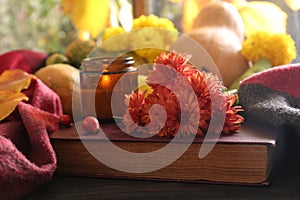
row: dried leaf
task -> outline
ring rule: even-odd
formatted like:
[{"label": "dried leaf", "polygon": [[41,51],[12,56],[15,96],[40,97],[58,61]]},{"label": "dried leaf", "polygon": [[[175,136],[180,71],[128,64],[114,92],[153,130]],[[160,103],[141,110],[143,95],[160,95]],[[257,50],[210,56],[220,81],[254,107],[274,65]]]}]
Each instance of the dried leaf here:
[{"label": "dried leaf", "polygon": [[70,15],[71,18],[73,23],[78,30],[79,34],[79,37],[83,37],[81,34],[88,32],[93,38],[97,38],[98,34],[101,33],[106,26],[109,18],[109,8],[110,4],[108,3],[111,1],[103,0],[80,0],[82,1],[74,0],[63,0],[61,3],[64,13]]},{"label": "dried leaf", "polygon": [[27,96],[21,92],[23,89],[27,89],[30,86],[31,80],[34,76],[22,70],[18,69],[14,69],[10,70],[7,70],[3,72],[0,76],[0,121],[4,119],[12,113],[20,101],[24,100],[28,100]]},{"label": "dried leaf", "polygon": [[282,9],[275,4],[271,2],[263,1],[252,1],[247,3],[243,6],[239,8],[239,11],[244,21],[245,27],[245,32],[246,36],[248,36],[255,32],[260,31],[268,31],[274,33],[286,33],[287,15]]},{"label": "dried leaf", "polygon": [[300,10],[300,0],[285,0],[285,3],[294,11]]},{"label": "dried leaf", "polygon": [[34,76],[22,70],[18,69],[13,69],[11,70],[7,70],[2,73],[0,77],[0,90],[9,90],[19,92],[23,90],[23,89],[27,89],[29,87],[31,80]]},{"label": "dried leaf", "polygon": [[5,90],[0,90],[0,109],[1,107],[0,114],[0,121],[4,119],[12,113],[18,104],[20,102],[23,100],[28,100],[28,96],[27,98],[26,95],[20,92]]}]

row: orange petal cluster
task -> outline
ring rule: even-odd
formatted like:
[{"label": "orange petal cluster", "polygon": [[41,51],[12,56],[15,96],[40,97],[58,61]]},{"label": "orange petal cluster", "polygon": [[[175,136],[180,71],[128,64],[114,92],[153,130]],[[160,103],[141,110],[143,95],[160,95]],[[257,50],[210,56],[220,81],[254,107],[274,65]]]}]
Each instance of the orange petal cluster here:
[{"label": "orange petal cluster", "polygon": [[[212,116],[218,116],[222,111],[225,118],[222,131],[217,124],[212,124],[213,130],[217,133],[221,131],[226,134],[235,132],[239,129],[241,124],[245,119],[237,113],[243,110],[240,106],[233,106],[237,99],[237,95],[230,95],[224,92],[225,88],[217,76],[211,73],[199,71],[192,66],[189,62],[190,56],[172,51],[168,53],[164,52],[155,60],[154,67],[149,73],[147,80],[147,84],[154,90],[146,96],[146,91],[142,92],[137,91],[127,96],[126,102],[128,109],[126,113],[123,117],[123,122],[127,132],[141,131],[149,134],[167,137],[185,137],[192,134],[201,136],[205,135],[210,125]],[[212,106],[212,99],[216,102],[217,108]],[[188,82],[190,89],[186,88],[184,82]],[[220,124],[223,121],[213,120]],[[165,116],[161,115],[164,108]],[[199,119],[198,123],[195,123],[195,119]],[[154,105],[160,105],[160,107],[154,107]]]}]

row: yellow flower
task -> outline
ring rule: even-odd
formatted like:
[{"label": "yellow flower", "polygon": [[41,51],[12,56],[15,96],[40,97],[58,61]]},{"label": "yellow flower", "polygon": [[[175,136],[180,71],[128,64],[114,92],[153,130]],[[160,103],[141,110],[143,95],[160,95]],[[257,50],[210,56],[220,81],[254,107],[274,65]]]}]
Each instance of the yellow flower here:
[{"label": "yellow flower", "polygon": [[273,51],[278,53],[274,54],[273,55],[271,63],[274,63],[274,66],[277,66],[283,64],[287,64],[293,61],[296,57],[296,49],[295,44],[293,40],[290,35],[284,34],[274,34],[272,38],[273,46]]},{"label": "yellow flower", "polygon": [[132,50],[134,50],[136,54],[145,58],[149,62],[153,62],[158,55],[164,50],[168,50],[170,46],[178,37],[178,31],[175,27],[172,21],[166,18],[160,18],[152,14],[148,16],[143,15],[133,20],[133,25],[132,30],[130,34],[130,43]]},{"label": "yellow flower", "polygon": [[165,48],[165,44],[160,32],[156,29],[158,28],[143,28],[141,29],[137,29],[130,32],[130,46],[133,51],[138,55],[144,58],[149,62],[152,63],[155,59]]},{"label": "yellow flower", "polygon": [[173,22],[168,19],[164,18],[160,18],[154,15],[147,16],[143,15],[138,18],[133,19],[133,23],[132,30],[127,33],[124,29],[120,27],[110,28],[106,28],[103,35],[102,40],[101,48],[108,52],[117,51],[131,50],[141,57],[152,63],[155,59],[163,50],[168,50],[172,43],[176,41],[178,37],[178,30],[174,26]]},{"label": "yellow flower", "polygon": [[148,16],[142,15],[138,18],[135,18],[133,21],[133,25],[132,29],[142,28],[147,27],[153,27],[164,28],[172,30],[176,30],[176,28],[174,26],[173,22],[166,18],[160,18],[152,14]]},{"label": "yellow flower", "polygon": [[166,18],[160,18],[152,14],[148,16],[142,15],[138,18],[135,18],[133,21],[133,25],[132,30],[141,28],[152,27],[157,28],[170,30],[168,32],[164,32],[164,35],[161,35],[167,44],[169,44],[173,42],[177,39],[178,35],[178,31],[175,27],[172,21]]},{"label": "yellow flower", "polygon": [[295,43],[289,34],[281,33],[273,33],[262,31],[251,34],[243,43],[241,52],[245,57],[245,58],[254,63],[261,59],[261,58],[265,58],[269,60],[272,66],[277,66],[290,63],[296,58],[296,50]]},{"label": "yellow flower", "polygon": [[109,38],[118,34],[123,33],[126,31],[121,27],[109,27],[105,29],[104,32],[104,33],[102,37],[102,41],[104,41]]},{"label": "yellow flower", "polygon": [[102,49],[108,52],[119,51],[124,51],[129,49],[128,36],[128,35],[122,27],[108,27],[110,28],[106,28],[102,37],[102,42],[100,46]]}]

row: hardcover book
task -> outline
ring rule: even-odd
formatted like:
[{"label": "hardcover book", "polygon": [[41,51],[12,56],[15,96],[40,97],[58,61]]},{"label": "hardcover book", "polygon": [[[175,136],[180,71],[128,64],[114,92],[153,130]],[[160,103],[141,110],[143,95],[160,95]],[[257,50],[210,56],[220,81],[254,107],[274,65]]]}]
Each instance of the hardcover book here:
[{"label": "hardcover book", "polygon": [[[276,132],[267,128],[243,125],[239,131],[231,135],[221,135],[217,142],[210,152],[203,158],[198,158],[200,148],[203,143],[203,137],[196,137],[188,148],[178,159],[167,166],[161,169],[145,173],[132,173],[120,171],[112,168],[104,164],[93,156],[84,144],[86,142],[93,146],[94,151],[102,149],[109,143],[100,135],[105,134],[109,140],[119,147],[125,150],[136,153],[147,152],[151,152],[161,148],[170,142],[171,138],[163,138],[154,136],[150,138],[135,138],[123,132],[114,124],[105,124],[101,126],[104,133],[79,135],[75,126],[59,130],[50,135],[51,142],[56,153],[58,162],[57,174],[77,176],[141,179],[161,180],[191,182],[205,182],[231,184],[256,184],[254,185],[268,184],[274,161],[274,153],[276,149],[276,140],[277,136]],[[121,158],[122,162],[117,163],[121,166],[126,166],[129,162]],[[180,142],[174,145],[182,145]]]}]

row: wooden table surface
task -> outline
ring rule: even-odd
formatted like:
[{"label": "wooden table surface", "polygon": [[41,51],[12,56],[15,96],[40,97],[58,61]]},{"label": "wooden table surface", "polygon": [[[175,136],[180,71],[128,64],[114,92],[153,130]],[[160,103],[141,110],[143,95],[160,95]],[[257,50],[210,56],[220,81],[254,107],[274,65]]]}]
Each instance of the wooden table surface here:
[{"label": "wooden table surface", "polygon": [[271,178],[271,182],[269,186],[249,186],[227,185],[221,185],[198,183],[164,182],[160,181],[129,180],[121,179],[112,179],[64,176],[55,175],[51,180],[36,191],[24,198],[24,200],[43,199],[68,199],[72,200],[83,199],[166,199],[230,199],[285,199],[300,199],[300,140],[292,137],[285,145],[283,157],[273,171]]},{"label": "wooden table surface", "polygon": [[293,174],[293,170],[288,170],[277,174],[272,177],[270,186],[244,186],[222,185],[191,183],[167,182],[153,181],[131,180],[110,179],[56,176],[49,182],[37,191],[25,198],[26,200],[33,199],[106,199],[177,199],[300,199],[300,173]]},{"label": "wooden table surface", "polygon": [[276,178],[271,185],[266,187],[232,186],[185,183],[164,182],[124,180],[104,179],[66,177],[56,177],[42,188],[26,199],[300,199],[300,190],[299,186],[300,182],[300,177],[298,174],[296,177],[292,176]]}]

